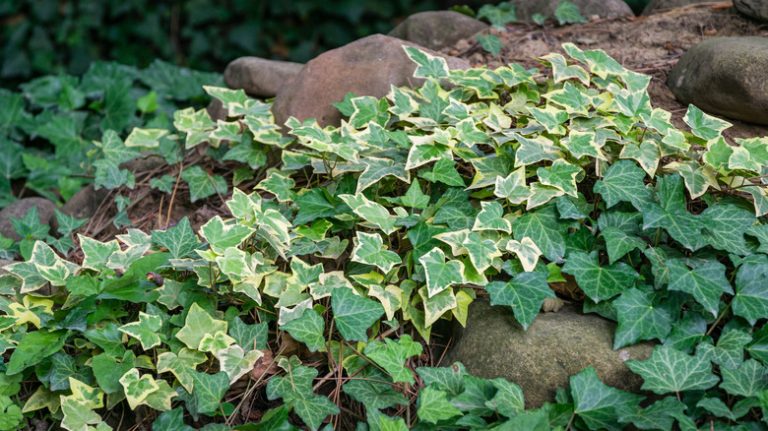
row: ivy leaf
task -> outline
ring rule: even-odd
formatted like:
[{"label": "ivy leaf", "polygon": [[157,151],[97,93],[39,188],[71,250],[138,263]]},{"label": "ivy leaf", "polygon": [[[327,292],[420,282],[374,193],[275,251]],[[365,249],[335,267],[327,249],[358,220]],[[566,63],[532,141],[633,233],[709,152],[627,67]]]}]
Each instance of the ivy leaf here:
[{"label": "ivy leaf", "polygon": [[331,302],[334,313],[333,317],[336,326],[344,339],[350,341],[367,341],[367,329],[384,314],[384,309],[378,302],[355,294],[352,289],[344,288],[339,289],[334,289],[331,296]]},{"label": "ivy leaf", "polygon": [[507,177],[497,176],[495,180],[494,194],[496,197],[503,198],[510,202],[511,204],[518,205],[526,201],[530,194],[530,189],[526,186],[525,173],[525,167],[521,167],[510,173]]},{"label": "ivy leaf", "polygon": [[345,194],[339,196],[352,210],[355,214],[362,218],[369,223],[377,227],[388,235],[394,232],[398,229],[395,225],[395,218],[387,210],[384,206],[368,199],[362,194],[353,195]]},{"label": "ivy leaf", "polygon": [[16,404],[13,401],[10,397],[4,395],[0,397],[0,430],[13,430],[18,429],[22,424],[24,417],[21,408]]},{"label": "ivy leaf", "polygon": [[364,379],[350,379],[343,387],[344,392],[357,401],[365,405],[369,412],[375,410],[393,407],[397,405],[403,405],[407,404],[406,398],[400,393],[394,390],[386,375],[377,369],[370,371],[363,375]]},{"label": "ivy leaf", "polygon": [[210,374],[195,371],[191,374],[194,382],[194,390],[192,394],[194,399],[197,412],[205,414],[212,415],[220,409],[221,405],[221,400],[230,387],[228,375],[224,372],[219,372],[215,374]]},{"label": "ivy leaf", "polygon": [[578,159],[584,157],[591,157],[596,159],[605,160],[606,158],[601,149],[604,144],[599,142],[595,133],[593,132],[582,132],[574,130],[569,132],[568,136],[561,140],[561,144],[570,152],[572,156]]},{"label": "ivy leaf", "polygon": [[108,268],[107,264],[111,255],[116,252],[120,251],[120,247],[117,241],[113,240],[108,242],[103,242],[77,234],[84,257],[82,266],[99,272],[104,271]]},{"label": "ivy leaf", "polygon": [[673,348],[665,346],[656,346],[650,358],[644,361],[632,360],[626,362],[627,366],[635,373],[640,375],[644,380],[642,388],[661,395],[669,393],[691,390],[706,390],[716,385],[719,380],[712,372],[710,360],[699,356],[690,356]]},{"label": "ivy leaf", "polygon": [[211,249],[218,254],[223,254],[227,248],[233,248],[238,246],[254,232],[254,229],[239,223],[227,223],[218,215],[212,218],[200,228],[200,232],[203,237],[208,243]]},{"label": "ivy leaf", "polygon": [[616,227],[607,227],[602,230],[602,235],[605,241],[610,264],[614,263],[631,251],[635,249],[644,250],[647,245],[643,240],[633,235],[628,234]]},{"label": "ivy leaf", "polygon": [[321,351],[325,351],[325,347],[326,341],[324,335],[325,323],[322,317],[313,309],[305,309],[299,317],[292,320],[282,326],[282,329],[286,331],[296,340],[305,344],[310,351],[314,352]]},{"label": "ivy leaf", "polygon": [[509,220],[503,218],[503,208],[498,201],[481,201],[481,210],[476,217],[472,230],[475,231],[483,231],[487,230],[496,231],[501,231],[510,234],[512,231],[512,226]]},{"label": "ivy leaf", "polygon": [[702,233],[705,241],[714,248],[720,250],[741,255],[749,255],[751,252],[745,241],[744,234],[754,223],[756,219],[752,211],[734,202],[713,204],[702,212],[700,217],[703,226]]},{"label": "ivy leaf", "polygon": [[185,320],[185,324],[176,334],[176,338],[183,342],[189,349],[200,350],[202,340],[208,335],[220,332],[226,333],[228,325],[226,321],[214,319],[211,315],[196,303],[193,303],[188,312]]},{"label": "ivy leaf", "polygon": [[513,223],[513,234],[515,239],[522,241],[525,237],[529,237],[541,251],[546,258],[551,261],[558,262],[562,261],[565,254],[565,240],[559,228],[559,220],[554,206],[547,206],[535,211],[531,211],[527,212]]},{"label": "ivy leaf", "polygon": [[126,324],[117,329],[139,340],[143,349],[147,351],[161,344],[161,339],[157,332],[162,328],[162,319],[158,316],[148,314],[143,312],[139,312],[139,321]]},{"label": "ivy leaf", "polygon": [[601,382],[594,368],[590,366],[579,373],[570,377],[570,392],[574,402],[574,414],[578,415],[587,425],[590,429],[595,430],[599,429],[616,430],[622,429],[618,424],[617,408],[634,407],[644,398],[638,395],[628,393],[606,385]]},{"label": "ivy leaf", "polygon": [[220,369],[228,375],[230,384],[234,383],[254,368],[254,364],[265,354],[262,351],[256,350],[245,352],[242,347],[236,345],[232,345],[224,349],[217,351],[215,354],[220,363]]},{"label": "ivy leaf", "polygon": [[523,267],[524,271],[529,272],[534,271],[537,265],[541,252],[534,242],[528,237],[524,237],[521,241],[513,240],[508,240],[506,247],[507,250],[515,254]]},{"label": "ivy leaf", "polygon": [[418,401],[417,415],[423,421],[435,424],[443,420],[450,419],[461,414],[461,411],[454,406],[448,401],[446,392],[436,389],[431,386],[427,386],[422,389],[419,394]]},{"label": "ivy leaf", "polygon": [[218,175],[211,175],[199,166],[196,165],[191,167],[187,167],[181,174],[181,178],[189,185],[190,199],[193,203],[199,200],[206,198],[215,194],[223,195],[227,193],[227,183],[225,179]]},{"label": "ivy leaf", "polygon": [[433,78],[437,79],[449,77],[449,70],[446,60],[442,57],[433,56],[417,48],[409,46],[403,45],[406,54],[417,66],[413,74],[414,78]]},{"label": "ivy leaf", "polygon": [[402,164],[386,158],[369,157],[361,161],[365,168],[358,178],[356,193],[359,194],[372,185],[377,183],[386,177],[390,176],[401,180],[406,183],[410,182],[410,174]]},{"label": "ivy leaf", "polygon": [[165,352],[158,355],[156,364],[158,373],[163,373],[168,372],[172,373],[188,393],[192,393],[194,385],[194,379],[193,375],[198,365],[203,363],[208,359],[204,353],[182,347],[177,353],[169,352]]},{"label": "ivy leaf", "polygon": [[402,336],[396,341],[387,338],[383,342],[374,340],[367,345],[364,351],[365,355],[379,365],[390,374],[395,382],[414,383],[412,372],[406,365],[408,358],[422,354],[422,345],[414,340],[407,334]]},{"label": "ivy leaf", "polygon": [[154,244],[166,248],[169,252],[172,258],[177,259],[183,258],[189,256],[196,249],[200,246],[200,242],[192,229],[187,217],[183,217],[175,226],[163,231],[152,231],[151,237]]},{"label": "ivy leaf", "polygon": [[639,429],[654,429],[671,431],[676,417],[683,416],[686,408],[685,404],[673,397],[667,397],[657,401],[643,409],[638,408],[632,409],[633,408],[618,407],[619,417],[620,422],[625,423],[632,423]]},{"label": "ivy leaf", "polygon": [[634,287],[620,294],[621,296],[612,302],[617,312],[618,324],[614,337],[613,349],[617,350],[623,347],[634,344],[638,341],[656,339],[663,340],[670,331],[673,322],[672,317],[666,309],[654,305],[650,295]]},{"label": "ivy leaf", "polygon": [[759,396],[764,391],[768,388],[768,369],[755,360],[750,359],[745,361],[736,368],[722,367],[720,369],[723,380],[719,387],[732,395],[747,397]]},{"label": "ivy leaf", "polygon": [[560,0],[556,8],[554,13],[559,25],[563,25],[585,23],[587,21],[581,14],[577,5],[570,1],[566,0]]},{"label": "ivy leaf", "polygon": [[267,387],[267,396],[271,401],[281,397],[284,403],[294,410],[296,414],[300,417],[311,430],[317,430],[327,416],[339,413],[339,409],[326,397],[315,394],[312,390],[312,383],[318,372],[315,368],[303,366],[296,356],[289,358],[282,357],[277,364],[286,371],[286,376],[277,376],[270,378]]},{"label": "ivy leaf", "polygon": [[599,265],[596,251],[590,254],[579,251],[573,251],[568,257],[562,271],[574,276],[578,285],[591,300],[598,302],[612,298],[634,285],[639,276],[635,270],[622,262],[611,265]]},{"label": "ivy leaf", "polygon": [[668,289],[672,291],[681,291],[692,295],[713,317],[717,315],[719,309],[721,296],[725,293],[733,294],[733,290],[725,275],[726,267],[719,262],[711,259],[690,269],[682,260],[673,259],[666,262],[670,272]]},{"label": "ivy leaf", "polygon": [[732,124],[705,113],[700,109],[693,105],[689,105],[686,113],[683,119],[686,124],[691,128],[691,132],[696,136],[708,141],[715,139],[721,136],[722,132],[726,129],[732,126]]},{"label": "ivy leaf", "polygon": [[440,248],[436,247],[419,258],[419,262],[424,269],[429,297],[431,297],[447,289],[452,285],[456,284],[460,284],[464,282],[464,265],[459,261],[450,260],[446,263],[446,256]]},{"label": "ivy leaf", "polygon": [[554,187],[568,195],[573,197],[577,197],[576,177],[582,172],[581,168],[575,165],[569,163],[561,159],[553,161],[553,164],[547,167],[541,167],[537,169],[537,175],[541,183],[547,186]]},{"label": "ivy leaf", "polygon": [[149,395],[161,389],[158,383],[148,374],[140,375],[139,370],[133,367],[118,380],[123,387],[124,393],[131,409],[136,409],[139,405],[144,404]]},{"label": "ivy leaf", "polygon": [[625,160],[621,160],[611,165],[607,170],[603,178],[595,183],[594,190],[602,196],[609,208],[620,202],[629,202],[637,209],[642,211],[647,204],[652,202],[651,191],[645,186],[644,181],[646,173],[633,162]]},{"label": "ivy leaf", "polygon": [[170,131],[162,129],[151,129],[133,128],[125,141],[125,146],[130,148],[134,147],[145,148],[156,148],[160,146],[160,139],[167,135]]},{"label": "ivy leaf", "polygon": [[6,375],[11,376],[19,373],[32,366],[36,365],[48,357],[61,350],[67,338],[66,332],[61,331],[48,332],[44,331],[27,332],[21,339],[12,354],[8,363],[6,371]]},{"label": "ivy leaf", "polygon": [[735,368],[739,366],[744,360],[744,349],[752,340],[752,335],[740,330],[733,329],[722,332],[714,349],[712,349],[712,361],[722,367]]},{"label": "ivy leaf", "polygon": [[736,293],[732,301],[732,306],[734,314],[744,318],[753,326],[758,319],[764,318],[768,313],[768,291],[764,288],[768,283],[768,256],[762,255],[754,255],[745,259],[745,260],[738,269],[735,282],[736,288]]},{"label": "ivy leaf", "polygon": [[686,211],[686,201],[681,177],[676,175],[667,175],[658,178],[656,194],[659,199],[659,203],[651,203],[645,206],[643,213],[643,229],[664,228],[671,237],[690,250],[694,251],[701,247],[703,241],[701,233],[702,224],[698,217]]},{"label": "ivy leaf", "polygon": [[287,202],[292,200],[294,195],[293,189],[295,186],[295,182],[290,176],[284,175],[278,171],[273,170],[269,172],[266,178],[259,183],[256,187],[258,189],[264,190],[274,195],[279,202]]},{"label": "ivy leaf", "polygon": [[403,262],[398,254],[384,248],[383,240],[379,234],[371,234],[360,231],[356,232],[356,243],[351,256],[352,261],[374,266],[380,269],[386,274],[395,266]]},{"label": "ivy leaf", "polygon": [[546,279],[546,274],[542,272],[523,272],[517,274],[513,279],[507,282],[494,281],[486,286],[492,305],[505,305],[511,307],[516,319],[526,331],[538,314],[545,299],[555,297],[554,292],[550,289]]},{"label": "ivy leaf", "polygon": [[501,3],[497,5],[487,4],[482,6],[477,13],[477,19],[482,19],[484,18],[490,22],[494,27],[503,29],[507,24],[516,21],[517,19],[514,5],[510,3]]},{"label": "ivy leaf", "polygon": [[662,155],[659,148],[658,144],[651,140],[644,140],[641,144],[629,143],[625,144],[619,156],[624,159],[632,159],[638,162],[645,172],[651,177],[653,177],[658,167],[658,164]]}]

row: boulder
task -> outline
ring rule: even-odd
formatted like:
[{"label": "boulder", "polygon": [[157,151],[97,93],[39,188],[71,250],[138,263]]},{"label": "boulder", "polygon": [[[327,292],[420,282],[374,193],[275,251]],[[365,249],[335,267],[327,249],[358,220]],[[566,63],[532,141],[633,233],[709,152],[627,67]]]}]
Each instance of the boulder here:
[{"label": "boulder", "polygon": [[746,16],[760,21],[764,21],[768,22],[768,0],[732,0],[737,11]]},{"label": "boulder", "polygon": [[[604,19],[611,19],[634,16],[634,14],[629,6],[622,0],[571,0],[578,8],[581,15],[587,19],[595,16]],[[525,22],[533,22],[533,15],[540,14],[547,18],[554,18],[556,10],[561,0],[511,0],[510,2],[515,6],[515,10],[518,21]]]},{"label": "boulder", "polygon": [[589,366],[593,366],[604,383],[624,390],[637,391],[642,384],[642,379],[630,371],[624,362],[630,359],[648,359],[652,350],[652,344],[646,343],[614,351],[612,345],[615,323],[594,315],[583,315],[570,305],[555,313],[541,313],[526,332],[515,320],[511,310],[504,307],[492,307],[486,300],[476,300],[470,307],[466,328],[457,331],[455,345],[447,355],[444,363],[462,362],[473,375],[485,378],[503,377],[521,386],[525,395],[526,407],[534,408],[554,399],[556,388],[568,386],[569,377]]},{"label": "boulder", "polygon": [[694,4],[712,2],[712,0],[651,0],[646,6],[643,10],[642,15],[648,15],[663,12],[669,10]]},{"label": "boulder", "polygon": [[[377,34],[366,37],[343,46],[326,52],[308,62],[289,86],[278,94],[272,108],[277,124],[282,125],[291,115],[301,120],[315,118],[322,125],[339,125],[342,115],[332,104],[343,100],[346,94],[351,92],[359,96],[367,95],[377,97],[384,97],[390,90],[390,86],[420,86],[424,80],[412,78],[416,65],[407,57],[402,45],[413,46],[417,45],[393,37]],[[427,50],[430,54],[445,57],[450,68],[455,69],[469,69],[469,63],[464,60],[446,56]]]},{"label": "boulder", "polygon": [[91,184],[82,189],[74,195],[66,202],[62,208],[62,212],[68,215],[78,218],[88,218],[92,217],[108,194],[108,190],[104,189],[95,190],[94,186]]},{"label": "boulder", "polygon": [[693,104],[705,111],[752,123],[768,125],[768,81],[764,72],[768,69],[768,38],[760,37],[724,37],[709,39],[695,46],[685,53],[669,73],[667,84],[678,100],[686,104]]},{"label": "boulder", "polygon": [[12,224],[12,220],[23,217],[32,208],[36,208],[41,223],[49,226],[54,216],[54,212],[56,207],[54,203],[46,199],[38,197],[31,197],[18,200],[10,204],[0,211],[0,235],[17,240],[21,239],[16,233]]},{"label": "boulder", "polygon": [[271,60],[255,57],[241,57],[229,63],[224,71],[224,82],[232,89],[242,89],[251,96],[268,98],[276,96],[282,89],[289,85],[291,80],[297,75],[303,66],[299,63]]},{"label": "boulder", "polygon": [[481,31],[488,29],[488,25],[478,20],[457,12],[449,11],[430,11],[413,14],[389,32],[389,36],[412,42],[430,49],[437,50],[456,44],[459,40],[469,38]]}]

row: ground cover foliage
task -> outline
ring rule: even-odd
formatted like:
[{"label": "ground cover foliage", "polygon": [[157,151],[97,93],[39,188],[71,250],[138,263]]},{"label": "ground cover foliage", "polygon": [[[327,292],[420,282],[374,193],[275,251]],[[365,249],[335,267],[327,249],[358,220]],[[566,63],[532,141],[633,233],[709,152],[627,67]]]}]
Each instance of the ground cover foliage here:
[{"label": "ground cover foliage", "polygon": [[[185,108],[173,114],[173,126],[134,128],[126,137],[105,130],[98,146],[112,154],[155,151],[169,142],[187,150],[207,149],[211,154],[237,154],[258,179],[254,190],[231,189],[227,217],[214,216],[196,233],[186,218],[169,228],[149,233],[129,228],[112,240],[99,241],[63,229],[83,253],[64,258],[44,239],[28,235],[19,250],[26,260],[9,266],[0,279],[0,351],[4,352],[0,375],[0,429],[16,430],[30,418],[54,420],[67,430],[111,429],[136,423],[156,429],[231,429],[354,428],[362,430],[439,429],[700,429],[761,429],[768,396],[768,335],[763,323],[768,315],[768,227],[763,223],[768,206],[764,177],[768,158],[768,141],[762,137],[727,143],[720,133],[730,124],[689,106],[683,130],[672,125],[669,113],[651,106],[646,89],[651,78],[625,69],[604,53],[563,46],[568,56],[553,53],[542,58],[542,72],[515,65],[450,72],[443,60],[406,47],[425,83],[420,89],[393,88],[385,99],[349,96],[337,106],[349,118],[339,127],[320,128],[315,121],[288,121],[286,137],[273,122],[268,104],[248,98],[242,91],[204,87],[228,111],[228,120],[213,121],[203,109]],[[649,359],[627,363],[644,381],[641,393],[629,393],[604,385],[591,367],[573,376],[554,402],[526,411],[523,392],[513,381],[474,378],[459,363],[439,368],[428,346],[434,324],[443,318],[465,324],[470,303],[481,296],[506,308],[524,328],[531,325],[555,283],[573,284],[584,294],[584,310],[617,321],[614,348],[648,340],[658,343]],[[227,181],[195,165],[187,182],[192,199],[230,193]],[[115,188],[129,187],[128,181],[116,180]]]}]

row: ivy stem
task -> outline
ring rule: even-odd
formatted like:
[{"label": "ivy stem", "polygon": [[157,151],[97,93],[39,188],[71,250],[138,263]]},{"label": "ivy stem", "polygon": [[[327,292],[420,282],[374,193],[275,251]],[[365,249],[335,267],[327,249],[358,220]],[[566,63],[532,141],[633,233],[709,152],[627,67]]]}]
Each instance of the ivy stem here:
[{"label": "ivy stem", "polygon": [[732,301],[727,304],[727,305],[722,311],[706,333],[705,336],[709,336],[712,332],[717,326],[722,319],[727,313],[731,306],[732,302]]},{"label": "ivy stem", "polygon": [[572,429],[572,425],[573,421],[575,418],[575,413],[572,413],[567,424],[565,428],[565,431],[568,431]]}]

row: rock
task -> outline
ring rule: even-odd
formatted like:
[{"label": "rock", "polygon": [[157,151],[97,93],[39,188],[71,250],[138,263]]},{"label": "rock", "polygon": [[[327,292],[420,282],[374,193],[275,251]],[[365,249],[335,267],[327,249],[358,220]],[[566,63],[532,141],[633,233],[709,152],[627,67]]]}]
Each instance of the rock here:
[{"label": "rock", "polygon": [[708,112],[752,123],[768,125],[768,81],[764,72],[768,69],[768,38],[760,37],[723,37],[708,39],[690,49],[671,70],[668,77],[667,84],[678,100],[686,104],[691,103]]},{"label": "rock", "polygon": [[614,351],[612,345],[615,324],[596,315],[584,315],[577,312],[573,306],[566,306],[556,313],[541,313],[526,332],[514,319],[511,310],[501,307],[491,307],[486,300],[476,300],[470,307],[467,326],[457,334],[458,340],[446,357],[446,363],[462,362],[473,375],[485,378],[503,377],[520,385],[524,391],[526,407],[534,408],[554,399],[555,392],[558,387],[567,387],[570,376],[589,366],[594,366],[603,383],[626,390],[639,390],[643,380],[627,368],[624,362],[630,359],[645,359],[650,356],[652,345],[646,343]]},{"label": "rock", "polygon": [[16,233],[12,224],[12,220],[23,217],[32,208],[36,208],[41,223],[50,225],[54,216],[54,211],[56,207],[54,203],[46,199],[38,197],[31,197],[18,200],[10,204],[0,211],[0,235],[16,240],[22,239]]},{"label": "rock", "polygon": [[[622,0],[571,0],[578,8],[581,15],[587,19],[595,16],[606,19],[611,19],[634,16],[634,14],[629,6]],[[534,22],[532,17],[536,14],[540,14],[548,18],[553,18],[560,0],[511,0],[510,2],[515,6],[515,10],[518,22]]]},{"label": "rock", "polygon": [[768,21],[768,1],[764,0],[732,0],[737,11],[746,16],[761,21]]},{"label": "rock", "polygon": [[409,41],[433,50],[438,50],[456,44],[459,40],[469,38],[481,31],[486,30],[490,26],[478,20],[457,12],[449,11],[430,11],[413,14],[389,32],[389,36]]},{"label": "rock", "polygon": [[104,189],[95,190],[94,186],[90,184],[79,191],[66,202],[62,208],[62,212],[68,215],[78,218],[89,218],[94,215],[104,199],[108,196],[108,191]]},{"label": "rock", "polygon": [[208,106],[206,108],[207,111],[212,120],[215,122],[219,120],[227,120],[228,116],[228,112],[221,101],[217,99],[212,99]]},{"label": "rock", "polygon": [[284,88],[289,85],[290,81],[299,73],[303,66],[299,63],[271,60],[255,57],[241,57],[229,63],[224,71],[224,81],[232,89],[243,89],[247,94],[257,97],[274,97]]},{"label": "rock", "polygon": [[643,10],[642,15],[648,15],[663,12],[673,9],[690,5],[694,4],[711,2],[711,0],[651,0],[646,6]]},{"label": "rock", "polygon": [[[403,49],[402,45],[417,46],[412,43],[388,36],[377,34],[372,35],[335,49],[325,52],[307,63],[288,88],[278,94],[272,108],[277,124],[283,124],[291,115],[301,120],[315,117],[321,125],[339,125],[342,116],[332,104],[341,101],[347,93],[351,92],[359,96],[368,95],[383,98],[390,90],[390,86],[420,86],[424,80],[412,78],[416,65],[408,58]],[[443,56],[451,69],[469,69],[469,63],[461,59]],[[429,51],[433,55],[443,55]]]},{"label": "rock", "polygon": [[125,169],[137,174],[141,174],[158,169],[166,165],[166,162],[164,158],[155,154],[150,154],[150,155],[137,158],[123,163],[119,165],[120,168]]}]

